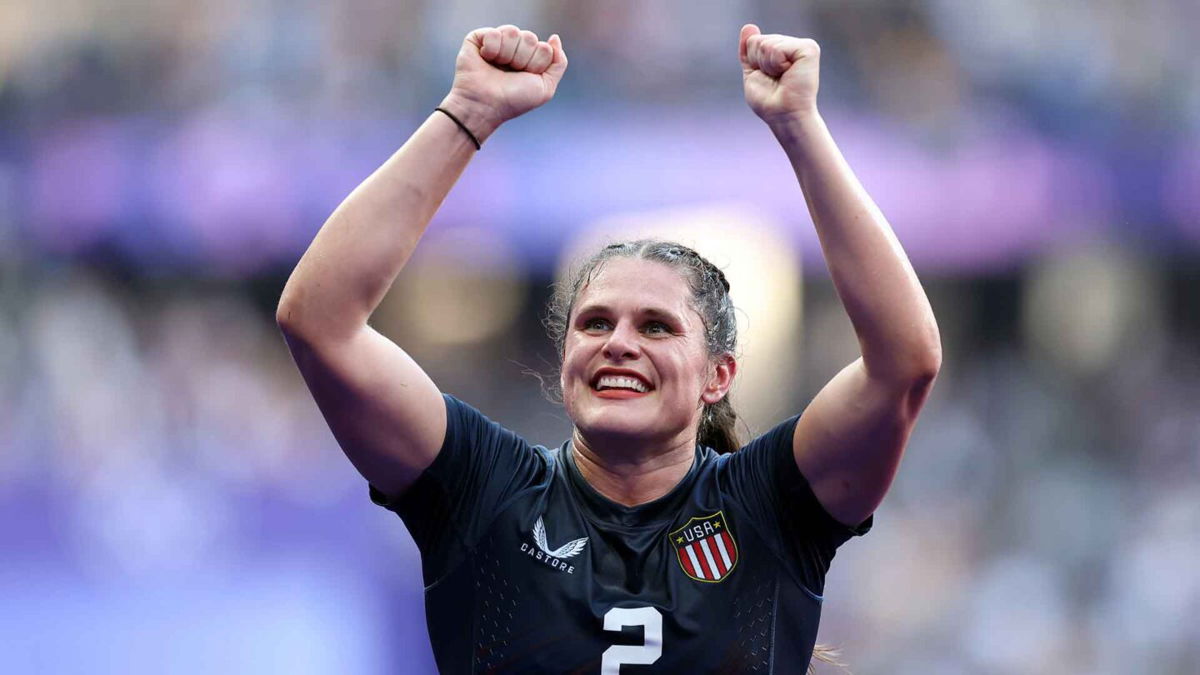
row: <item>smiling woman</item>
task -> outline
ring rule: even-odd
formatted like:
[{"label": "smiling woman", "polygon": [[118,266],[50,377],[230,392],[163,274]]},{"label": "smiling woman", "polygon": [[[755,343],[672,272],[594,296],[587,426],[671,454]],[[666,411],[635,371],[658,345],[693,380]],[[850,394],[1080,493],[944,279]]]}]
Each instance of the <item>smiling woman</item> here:
[{"label": "smiling woman", "polygon": [[844,162],[815,108],[818,51],[813,41],[761,33],[748,24],[738,37],[746,100],[775,134],[791,160],[810,207],[835,282],[860,339],[864,355],[837,375],[807,408],[742,446],[733,429],[736,418],[728,394],[738,370],[736,321],[725,274],[694,251],[676,243],[645,240],[610,245],[590,257],[557,293],[547,323],[561,360],[559,386],[574,432],[559,448],[536,447],[439,388],[411,357],[367,323],[470,158],[502,123],[550,100],[567,67],[559,37],[544,41],[513,26],[474,30],[462,43],[451,93],[406,144],[344,201],[325,224],[288,281],[276,315],[294,358],[343,451],[368,481],[370,498],[401,517],[421,552],[429,633],[442,672],[622,672],[625,666],[646,666],[638,672],[795,672],[809,665],[815,649],[825,575],[839,545],[868,531],[941,360],[936,327],[920,285],[886,222]]},{"label": "smiling woman", "polygon": [[[659,409],[646,412],[654,418],[639,433],[647,438],[656,437],[660,447],[672,446],[676,455],[696,442],[726,453],[740,446],[734,428],[736,418],[727,392],[736,372],[737,324],[726,278],[721,270],[688,247],[669,242],[643,240],[609,245],[585,260],[555,292],[546,324],[562,363],[561,382],[564,404],[576,427],[576,442],[582,449],[589,446],[580,433],[585,428],[598,439],[602,431],[584,423],[588,388],[579,384],[590,383],[607,369],[644,380],[648,388],[658,389],[665,375],[667,392],[656,392]],[[612,365],[633,360],[647,369],[665,368],[665,373],[645,373],[626,365],[624,371]],[[635,438],[621,440],[618,451],[642,453]],[[699,413],[699,433],[689,432],[690,416]],[[618,408],[610,414],[626,418]]]}]

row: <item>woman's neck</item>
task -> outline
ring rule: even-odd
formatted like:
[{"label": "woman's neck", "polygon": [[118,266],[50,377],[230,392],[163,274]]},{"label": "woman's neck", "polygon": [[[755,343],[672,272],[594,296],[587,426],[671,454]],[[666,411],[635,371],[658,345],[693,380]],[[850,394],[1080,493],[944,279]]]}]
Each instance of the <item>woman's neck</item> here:
[{"label": "woman's neck", "polygon": [[590,486],[609,500],[625,506],[635,506],[653,501],[667,494],[687,475],[695,459],[695,441],[682,440],[664,450],[650,453],[613,453],[597,452],[576,429],[573,433],[572,443],[575,463],[580,473]]}]

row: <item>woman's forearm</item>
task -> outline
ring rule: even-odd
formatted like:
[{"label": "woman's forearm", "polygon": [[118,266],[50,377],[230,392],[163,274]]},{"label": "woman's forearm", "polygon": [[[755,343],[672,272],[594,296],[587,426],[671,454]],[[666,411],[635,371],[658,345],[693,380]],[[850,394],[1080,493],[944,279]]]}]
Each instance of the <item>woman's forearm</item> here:
[{"label": "woman's forearm", "polygon": [[876,377],[903,380],[933,376],[940,365],[941,351],[937,326],[929,302],[896,236],[883,215],[847,164],[820,115],[814,111],[770,124],[790,160],[803,191],[833,281],[858,336],[867,372]]},{"label": "woman's forearm", "polygon": [[[352,332],[365,324],[411,255],[430,220],[476,151],[473,141],[446,115],[435,110],[398,151],[356,188],[328,218],[290,276],[281,297],[276,319],[285,329],[318,338],[332,338]],[[483,142],[497,127],[490,116],[477,109],[448,98],[441,106],[451,111]]]}]

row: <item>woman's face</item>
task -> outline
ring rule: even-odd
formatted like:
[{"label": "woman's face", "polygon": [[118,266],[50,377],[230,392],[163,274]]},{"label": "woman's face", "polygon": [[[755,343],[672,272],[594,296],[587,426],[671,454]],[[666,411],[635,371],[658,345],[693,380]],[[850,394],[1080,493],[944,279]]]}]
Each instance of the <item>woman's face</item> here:
[{"label": "woman's face", "polygon": [[614,258],[606,261],[575,301],[566,332],[561,380],[566,412],[584,438],[593,443],[629,440],[670,443],[695,435],[703,405],[720,400],[731,382],[735,367],[731,359],[715,363],[708,356],[702,319],[691,305],[691,292],[682,275],[663,263],[631,258]]}]

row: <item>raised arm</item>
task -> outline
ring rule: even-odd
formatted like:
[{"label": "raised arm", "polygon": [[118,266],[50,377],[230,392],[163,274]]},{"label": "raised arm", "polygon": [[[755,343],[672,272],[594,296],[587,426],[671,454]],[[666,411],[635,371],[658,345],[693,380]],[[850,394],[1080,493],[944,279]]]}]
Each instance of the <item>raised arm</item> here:
[{"label": "raised arm", "polygon": [[763,35],[750,23],[742,28],[739,45],[747,103],[768,125],[787,154],[805,196],[832,279],[856,332],[863,356],[835,376],[810,403],[797,426],[793,442],[796,462],[827,511],[841,522],[856,526],[876,509],[894,478],[909,434],[940,367],[941,349],[937,326],[927,298],[897,238],[885,218],[844,160],[816,107],[820,51],[815,41],[780,35]]},{"label": "raised arm", "polygon": [[552,98],[568,63],[558,35],[543,43],[533,33],[508,25],[476,30],[467,35],[458,54],[453,87],[440,105],[466,127],[467,133],[446,113],[434,111],[409,140],[346,198],[323,225],[286,284],[277,309],[277,321],[305,381],[338,442],[360,473],[373,485],[391,497],[402,493],[435,458],[446,431],[445,409],[439,390],[423,370],[399,347],[367,325],[368,320],[417,245],[427,225],[477,149],[472,134],[481,144],[505,121],[537,107]]}]

